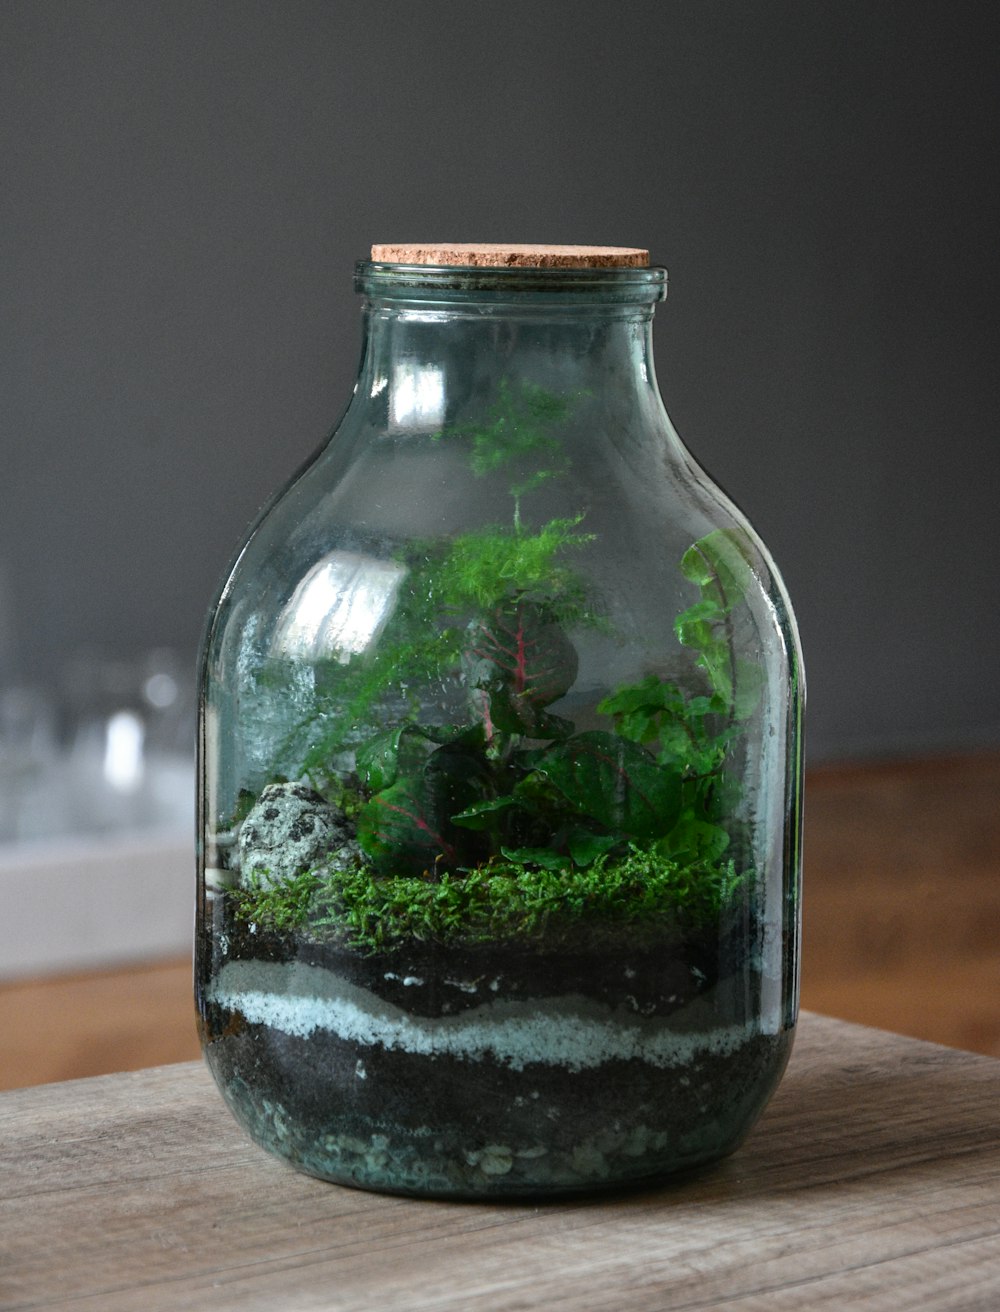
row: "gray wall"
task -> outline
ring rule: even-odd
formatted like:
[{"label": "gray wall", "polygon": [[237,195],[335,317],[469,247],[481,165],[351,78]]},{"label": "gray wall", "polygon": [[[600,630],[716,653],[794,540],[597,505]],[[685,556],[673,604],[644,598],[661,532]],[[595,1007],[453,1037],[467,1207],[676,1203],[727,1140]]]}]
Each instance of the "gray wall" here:
[{"label": "gray wall", "polygon": [[124,655],[171,643],[193,661],[203,615],[222,567],[257,505],[322,440],[348,397],[360,340],[351,264],[374,239],[522,240],[644,244],[671,270],[671,296],[657,323],[660,382],[673,419],[695,453],[748,512],[781,563],[799,614],[809,668],[812,759],[999,743],[996,458],[997,5],[856,0],[660,0],[656,3],[360,3],[348,0],[6,0],[0,12],[0,232],[4,263],[0,333],[0,559],[15,629],[3,659],[24,678],[53,679],[68,653],[90,643]]}]

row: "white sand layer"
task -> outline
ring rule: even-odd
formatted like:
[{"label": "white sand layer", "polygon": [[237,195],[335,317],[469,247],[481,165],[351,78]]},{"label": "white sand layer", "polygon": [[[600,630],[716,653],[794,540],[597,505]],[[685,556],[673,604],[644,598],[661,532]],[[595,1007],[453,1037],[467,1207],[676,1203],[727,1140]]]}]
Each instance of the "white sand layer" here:
[{"label": "white sand layer", "polygon": [[235,961],[225,965],[208,990],[209,1001],[241,1014],[249,1023],[263,1024],[303,1039],[318,1031],[330,1032],[346,1042],[427,1056],[444,1055],[476,1061],[489,1056],[519,1071],[529,1064],[558,1065],[573,1070],[596,1067],[611,1061],[637,1059],[659,1068],[684,1066],[701,1055],[731,1055],[760,1029],[752,1023],[715,1028],[699,1032],[676,1032],[668,1019],[644,1018],[573,995],[526,1001],[497,1000],[452,1016],[428,1017],[412,1014],[326,969],[295,963]]}]

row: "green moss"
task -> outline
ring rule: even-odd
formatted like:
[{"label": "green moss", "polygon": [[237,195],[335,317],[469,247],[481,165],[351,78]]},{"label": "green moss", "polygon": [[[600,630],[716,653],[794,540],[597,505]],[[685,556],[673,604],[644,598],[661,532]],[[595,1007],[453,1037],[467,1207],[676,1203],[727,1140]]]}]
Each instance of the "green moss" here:
[{"label": "green moss", "polygon": [[279,884],[264,886],[256,875],[247,876],[242,885],[229,891],[228,896],[232,901],[240,918],[268,929],[280,932],[298,930],[306,923],[313,898],[322,882],[320,876],[313,872],[304,872]]},{"label": "green moss", "polygon": [[299,931],[318,941],[341,941],[361,950],[374,951],[407,941],[472,943],[509,941],[592,944],[624,936],[640,941],[665,936],[682,937],[714,925],[734,901],[744,881],[732,863],[681,865],[634,847],[623,857],[600,856],[587,867],[550,868],[498,858],[472,870],[429,876],[374,876],[368,866],[347,872],[307,872],[277,888],[263,888],[252,883],[230,893],[240,918],[278,932]]}]

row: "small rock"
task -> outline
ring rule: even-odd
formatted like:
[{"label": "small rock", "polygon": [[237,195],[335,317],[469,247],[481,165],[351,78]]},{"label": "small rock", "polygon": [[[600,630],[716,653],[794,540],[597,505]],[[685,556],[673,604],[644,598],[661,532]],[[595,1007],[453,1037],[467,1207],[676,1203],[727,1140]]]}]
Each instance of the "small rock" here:
[{"label": "small rock", "polygon": [[574,1148],[570,1162],[572,1170],[576,1173],[587,1178],[605,1178],[608,1173],[608,1167],[604,1155],[588,1141]]},{"label": "small rock", "polygon": [[540,1145],[536,1145],[518,1150],[514,1154],[517,1158],[529,1160],[534,1160],[546,1155],[548,1151],[547,1147]]},{"label": "small rock", "polygon": [[[366,861],[363,852],[357,841],[352,838],[345,841],[326,855],[323,862],[323,867],[325,871],[333,873],[349,873],[355,870]],[[403,983],[421,982],[407,978]]]},{"label": "small rock", "polygon": [[485,1175],[496,1176],[508,1174],[512,1170],[513,1162],[510,1148],[504,1145],[491,1145],[484,1147],[478,1156],[478,1167]]},{"label": "small rock", "polygon": [[301,783],[268,784],[246,817],[239,834],[240,869],[243,878],[252,875],[265,887],[280,885],[297,875],[321,864],[329,853],[347,848],[353,841],[344,826],[342,814],[331,806],[317,793]]}]

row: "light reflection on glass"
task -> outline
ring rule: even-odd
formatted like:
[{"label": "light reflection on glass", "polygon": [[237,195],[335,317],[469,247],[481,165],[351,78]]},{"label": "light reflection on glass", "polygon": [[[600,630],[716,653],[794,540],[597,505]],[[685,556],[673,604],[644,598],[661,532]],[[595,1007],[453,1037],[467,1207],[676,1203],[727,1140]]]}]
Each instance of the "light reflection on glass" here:
[{"label": "light reflection on glass", "polygon": [[109,786],[120,793],[135,793],[142,783],[144,771],[144,725],[139,716],[131,710],[121,710],[111,715],[106,725],[102,773]]},{"label": "light reflection on glass", "polygon": [[432,431],[440,427],[444,419],[445,407],[444,370],[418,363],[404,363],[393,374],[389,397],[389,431],[409,430]]},{"label": "light reflection on glass", "polygon": [[344,663],[373,644],[392,611],[406,567],[396,563],[349,551],[333,551],[317,562],[300,582],[279,618],[273,641],[274,654],[298,660],[311,661],[334,658]]}]

